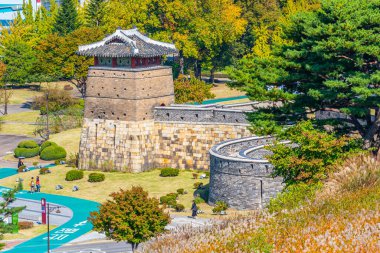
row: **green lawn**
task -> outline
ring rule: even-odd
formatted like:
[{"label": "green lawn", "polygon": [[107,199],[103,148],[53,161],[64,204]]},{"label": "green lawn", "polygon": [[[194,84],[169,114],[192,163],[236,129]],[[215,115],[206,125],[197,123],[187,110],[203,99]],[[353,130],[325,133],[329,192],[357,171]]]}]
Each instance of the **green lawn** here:
[{"label": "green lawn", "polygon": [[[117,191],[121,188],[128,189],[134,186],[140,186],[149,192],[150,196],[158,198],[168,193],[175,192],[179,188],[184,188],[188,193],[179,197],[178,203],[184,204],[186,208],[186,212],[179,214],[184,215],[189,215],[194,191],[193,187],[194,183],[199,181],[208,184],[208,179],[193,179],[191,171],[182,170],[178,177],[159,177],[160,171],[156,170],[140,173],[105,172],[105,181],[97,183],[93,183],[87,182],[90,171],[84,171],[85,175],[83,179],[75,181],[65,181],[65,173],[73,168],[60,165],[51,169],[53,173],[45,175],[40,175],[41,184],[43,192],[76,197],[102,202],[106,200],[110,193]],[[23,173],[4,179],[0,180],[0,185],[12,187],[16,184],[16,178],[20,177],[24,179],[24,188],[27,188],[29,179],[38,175],[39,171],[32,171]],[[206,204],[199,205],[208,215],[211,214],[211,207]],[[65,188],[56,192],[55,186],[59,183]],[[74,185],[78,186],[80,190],[76,192],[71,191]]]},{"label": "green lawn", "polygon": [[31,123],[35,123],[37,119],[40,115],[40,111],[38,110],[33,110],[31,111],[16,113],[5,115],[1,117],[0,118],[2,120],[5,122],[9,121],[16,122],[25,123],[23,122]]}]

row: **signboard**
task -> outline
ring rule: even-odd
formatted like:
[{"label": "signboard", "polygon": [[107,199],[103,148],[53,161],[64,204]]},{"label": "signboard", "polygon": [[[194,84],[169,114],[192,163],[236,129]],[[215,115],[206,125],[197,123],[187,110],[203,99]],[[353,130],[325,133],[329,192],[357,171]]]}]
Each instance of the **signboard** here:
[{"label": "signboard", "polygon": [[47,218],[46,220],[47,215],[46,204],[46,200],[45,198],[41,198],[41,209],[42,213],[41,211],[42,217],[42,224],[46,224]]},{"label": "signboard", "polygon": [[12,233],[18,233],[19,229],[18,222],[18,213],[13,213],[12,216],[12,224],[14,225],[13,228]]}]

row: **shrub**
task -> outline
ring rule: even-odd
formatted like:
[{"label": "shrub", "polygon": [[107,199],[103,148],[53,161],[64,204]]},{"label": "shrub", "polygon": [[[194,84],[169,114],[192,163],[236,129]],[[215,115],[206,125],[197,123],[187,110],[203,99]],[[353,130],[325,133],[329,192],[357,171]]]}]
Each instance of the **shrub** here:
[{"label": "shrub", "polygon": [[210,172],[209,171],[205,171],[204,174],[208,177],[210,177]]},{"label": "shrub", "polygon": [[67,165],[71,167],[75,167],[77,168],[79,164],[79,153],[74,153],[76,154],[70,154],[68,159],[66,159],[66,161]]},{"label": "shrub", "polygon": [[194,200],[194,201],[196,204],[205,203],[205,200],[204,199],[200,197],[196,197]]},{"label": "shrub", "polygon": [[160,202],[161,204],[165,204],[169,206],[169,207],[173,207],[177,204],[177,200],[178,194],[174,193],[170,193],[164,196],[160,197]]},{"label": "shrub", "polygon": [[172,177],[177,176],[179,175],[179,171],[178,169],[170,168],[165,168],[161,169],[161,171],[160,176],[165,177]]},{"label": "shrub", "polygon": [[202,187],[203,185],[203,183],[201,182],[198,182],[194,183],[194,189],[198,189]]},{"label": "shrub", "polygon": [[72,181],[82,179],[84,175],[83,171],[79,170],[71,170],[66,173],[66,176],[65,180],[68,181]]},{"label": "shrub", "polygon": [[21,141],[18,145],[17,147],[20,148],[34,148],[38,147],[38,145],[36,141],[32,140],[28,140],[24,141]]},{"label": "shrub", "polygon": [[23,171],[26,167],[27,166],[23,165],[19,167],[17,171],[19,172],[23,172]]},{"label": "shrub", "polygon": [[42,168],[39,170],[39,174],[43,175],[48,173],[48,170],[50,169],[43,167],[45,168]]},{"label": "shrub", "polygon": [[39,153],[40,148],[38,146],[34,148],[21,148],[19,147],[14,150],[15,157],[22,157],[29,158],[37,156]]},{"label": "shrub", "polygon": [[105,180],[105,175],[102,173],[90,173],[89,175],[88,182],[101,182]]},{"label": "shrub", "polygon": [[23,186],[23,182],[21,178],[18,179],[17,189],[18,191],[22,191],[24,189]]},{"label": "shrub", "polygon": [[198,178],[198,174],[197,173],[193,173],[193,175],[192,173],[193,179],[197,179]]},{"label": "shrub", "polygon": [[213,213],[221,213],[222,211],[226,211],[228,208],[227,202],[226,204],[224,201],[218,201],[215,203],[215,207],[212,209]]},{"label": "shrub", "polygon": [[266,149],[273,151],[273,155],[268,158],[269,162],[274,166],[273,176],[280,176],[284,178],[284,182],[288,185],[301,182],[310,183],[314,183],[326,178],[332,167],[347,157],[353,154],[361,151],[360,145],[359,141],[348,137],[336,137],[335,133],[330,134],[316,129],[310,121],[301,121],[295,125],[286,129],[285,133],[279,138],[288,140],[297,145],[278,144],[274,146],[270,146]]},{"label": "shrub", "polygon": [[184,211],[185,208],[183,204],[181,204],[177,203],[175,206],[175,210],[178,212],[180,212]]},{"label": "shrub", "polygon": [[36,167],[37,167],[38,163],[39,162],[33,162],[33,166]]},{"label": "shrub", "polygon": [[184,193],[184,189],[182,188],[178,189],[177,188],[177,193],[181,195],[185,194]]},{"label": "shrub", "polygon": [[56,160],[61,159],[66,157],[66,152],[64,148],[60,146],[59,146],[52,145],[47,147],[41,152],[40,157],[43,160]]},{"label": "shrub", "polygon": [[316,191],[321,188],[321,183],[312,185],[309,185],[304,183],[300,183],[296,185],[291,185],[285,189],[282,193],[278,193],[276,197],[271,199],[268,206],[268,211],[271,213],[275,212],[279,212],[283,210],[291,210],[296,208],[304,204],[308,201],[312,201],[315,197]]},{"label": "shrub", "polygon": [[41,146],[41,152],[46,148],[50,146],[58,146],[55,142],[47,141],[45,141]]},{"label": "shrub", "polygon": [[29,221],[19,221],[18,223],[20,231],[21,230],[23,230],[32,228],[34,225],[34,223]]}]

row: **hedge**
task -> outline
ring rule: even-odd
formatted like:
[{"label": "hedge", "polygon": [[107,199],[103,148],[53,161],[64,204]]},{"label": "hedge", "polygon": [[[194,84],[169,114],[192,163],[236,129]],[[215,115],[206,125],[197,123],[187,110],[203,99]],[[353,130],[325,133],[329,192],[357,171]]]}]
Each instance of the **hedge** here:
[{"label": "hedge", "polygon": [[177,212],[181,212],[184,211],[185,207],[183,204],[179,204],[179,203],[175,205],[175,209]]},{"label": "hedge", "polygon": [[40,157],[43,160],[56,160],[66,158],[67,153],[66,152],[64,148],[60,146],[51,145],[42,150]]},{"label": "hedge", "polygon": [[177,193],[170,193],[164,196],[160,197],[160,202],[161,204],[165,204],[172,207],[175,207],[177,203],[177,199],[178,195]]},{"label": "hedge", "polygon": [[46,141],[41,145],[41,151],[42,151],[46,148],[50,146],[59,146],[55,143],[56,142]]},{"label": "hedge", "polygon": [[19,221],[18,224],[20,230],[29,229],[33,227],[34,225],[34,223],[29,221]]},{"label": "hedge", "polygon": [[177,176],[179,175],[179,171],[178,169],[170,168],[165,168],[161,169],[161,171],[160,176],[165,177],[172,177]]},{"label": "hedge", "polygon": [[39,153],[40,148],[38,146],[34,148],[23,148],[19,147],[14,150],[15,157],[22,157],[29,158],[37,156]]},{"label": "hedge", "polygon": [[34,148],[38,147],[38,145],[36,141],[32,140],[24,140],[26,141],[21,141],[18,145],[17,147],[20,148]]},{"label": "hedge", "polygon": [[89,175],[88,182],[101,182],[105,180],[105,175],[102,173],[90,173]]},{"label": "hedge", "polygon": [[66,176],[65,180],[68,181],[72,181],[82,179],[84,175],[83,171],[79,170],[71,170],[66,173]]}]

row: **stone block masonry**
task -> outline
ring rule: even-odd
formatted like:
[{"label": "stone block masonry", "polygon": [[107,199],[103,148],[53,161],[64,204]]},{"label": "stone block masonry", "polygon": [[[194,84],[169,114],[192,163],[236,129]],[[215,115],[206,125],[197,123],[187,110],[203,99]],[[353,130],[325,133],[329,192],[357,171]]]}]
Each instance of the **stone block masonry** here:
[{"label": "stone block masonry", "polygon": [[152,120],[127,122],[126,121],[99,119],[85,119],[81,137],[80,154],[80,168],[88,170],[101,170],[113,169],[121,171],[136,172],[146,171],[155,168],[170,167],[184,169],[196,169],[209,170],[209,159],[208,150],[214,145],[227,139],[239,138],[251,135],[246,124],[237,125],[233,124],[225,124],[190,122],[156,122]]}]

